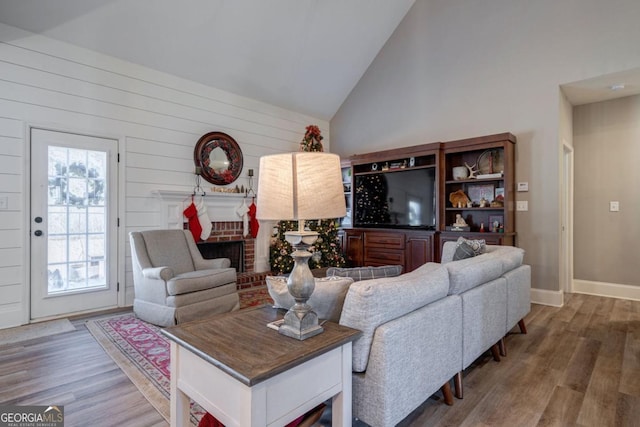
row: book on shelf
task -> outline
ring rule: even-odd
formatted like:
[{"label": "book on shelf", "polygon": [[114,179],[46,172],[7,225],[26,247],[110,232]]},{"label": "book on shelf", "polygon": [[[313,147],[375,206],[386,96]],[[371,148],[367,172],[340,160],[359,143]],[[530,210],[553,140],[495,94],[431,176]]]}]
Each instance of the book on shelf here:
[{"label": "book on shelf", "polygon": [[476,175],[476,179],[487,179],[500,178],[503,176],[502,172],[497,172],[499,173],[493,173]]}]

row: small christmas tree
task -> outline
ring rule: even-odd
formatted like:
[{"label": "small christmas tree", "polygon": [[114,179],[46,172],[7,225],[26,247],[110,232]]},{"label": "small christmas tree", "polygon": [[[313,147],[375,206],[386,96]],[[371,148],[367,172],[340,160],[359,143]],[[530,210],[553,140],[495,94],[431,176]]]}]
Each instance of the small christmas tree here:
[{"label": "small christmas tree", "polygon": [[379,174],[371,175],[357,176],[355,190],[357,196],[356,222],[362,224],[386,224],[390,222],[389,205],[387,199],[388,187],[387,182],[385,177]]},{"label": "small christmas tree", "polygon": [[[336,223],[335,219],[328,219],[326,220],[312,220],[305,223],[311,231],[316,231],[319,235],[317,240],[309,250],[313,254],[309,262],[309,268],[313,269],[332,266],[339,267],[344,267],[346,263],[341,250]],[[292,247],[285,239],[285,232],[298,229],[298,221],[279,221],[276,227],[276,231],[271,241],[270,252],[270,262],[272,271],[279,274],[289,273],[293,268],[294,263],[293,259],[290,255],[293,251]]]}]

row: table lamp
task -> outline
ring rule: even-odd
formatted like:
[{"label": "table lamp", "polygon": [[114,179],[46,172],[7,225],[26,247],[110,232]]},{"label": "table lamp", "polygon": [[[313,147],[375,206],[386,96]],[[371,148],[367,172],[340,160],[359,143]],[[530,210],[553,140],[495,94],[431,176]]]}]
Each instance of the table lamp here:
[{"label": "table lamp", "polygon": [[296,302],[285,315],[284,322],[278,330],[281,334],[302,340],[321,333],[324,329],[319,325],[317,315],[307,303],[315,288],[315,281],[307,263],[312,254],[308,250],[318,237],[318,232],[304,231],[304,221],[310,219],[340,218],[346,216],[346,210],[343,190],[340,160],[336,154],[318,152],[295,152],[261,157],[258,182],[257,203],[257,218],[264,220],[298,220],[298,231],[285,232],[285,238],[292,246],[294,250],[291,255],[294,260],[294,266],[287,280],[288,290]]}]

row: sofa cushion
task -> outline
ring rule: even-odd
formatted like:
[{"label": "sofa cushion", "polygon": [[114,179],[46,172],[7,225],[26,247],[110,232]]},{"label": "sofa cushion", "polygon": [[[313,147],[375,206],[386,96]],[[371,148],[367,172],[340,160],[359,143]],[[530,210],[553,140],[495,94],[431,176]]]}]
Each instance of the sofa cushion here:
[{"label": "sofa cushion", "polygon": [[[336,277],[315,278],[315,288],[313,293],[307,302],[320,319],[326,319],[331,321],[338,322],[341,314],[345,297],[350,286],[353,282],[353,279],[346,277]],[[287,277],[283,276],[267,276],[266,280],[268,288],[268,292],[274,301],[274,306],[280,308],[289,309],[295,304],[295,300],[288,291],[287,282]]]},{"label": "sofa cushion", "polygon": [[350,277],[355,281],[374,279],[378,278],[399,276],[402,272],[402,265],[386,265],[388,266],[370,267],[340,268],[336,267],[329,267],[326,272],[327,277],[333,276]]},{"label": "sofa cushion", "polygon": [[167,293],[171,296],[183,294],[212,288],[230,283],[235,283],[237,275],[235,268],[221,268],[212,270],[200,270],[184,273],[176,276],[167,282]]},{"label": "sofa cushion", "polygon": [[475,257],[457,261],[450,262],[444,265],[449,274],[449,295],[456,294],[460,294],[479,285],[495,279],[501,276],[503,271],[503,265],[501,260],[497,257],[491,256],[488,254],[483,254]]},{"label": "sofa cushion", "polygon": [[498,258],[502,262],[503,270],[503,274],[509,271],[511,271],[519,267],[523,264],[524,253],[523,249],[511,246],[487,246],[487,255]]},{"label": "sofa cushion", "polygon": [[340,324],[362,331],[362,335],[353,342],[353,372],[365,372],[367,365],[371,346],[376,328],[385,323],[411,312],[432,302],[445,297],[449,288],[449,280],[446,268],[436,263],[427,263],[412,272],[390,278],[381,278],[356,282],[351,285],[344,302]]}]

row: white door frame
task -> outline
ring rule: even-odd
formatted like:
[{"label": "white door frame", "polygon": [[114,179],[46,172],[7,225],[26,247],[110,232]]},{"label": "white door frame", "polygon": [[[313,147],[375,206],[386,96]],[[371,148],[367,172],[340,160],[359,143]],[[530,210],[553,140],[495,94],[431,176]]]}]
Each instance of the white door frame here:
[{"label": "white door frame", "polygon": [[574,148],[563,140],[562,148],[561,199],[561,227],[560,250],[560,291],[572,294],[573,290],[574,273],[573,266],[573,216],[574,168]]},{"label": "white door frame", "polygon": [[[117,201],[117,215],[119,223],[116,242],[117,252],[117,280],[119,287],[117,298],[117,307],[124,307],[126,303],[126,280],[125,263],[127,239],[126,240],[125,203],[126,199],[125,194],[126,172],[124,152],[126,154],[126,140],[124,136],[111,134],[104,132],[81,129],[56,124],[56,125],[32,122],[26,122],[24,130],[24,157],[23,218],[23,240],[24,244],[23,253],[23,261],[24,276],[22,298],[22,324],[31,324],[31,264],[30,260],[31,246],[31,130],[35,128],[45,130],[71,133],[101,138],[113,139],[118,141],[117,183],[118,192]],[[33,322],[43,321],[48,319],[38,319]]]}]

